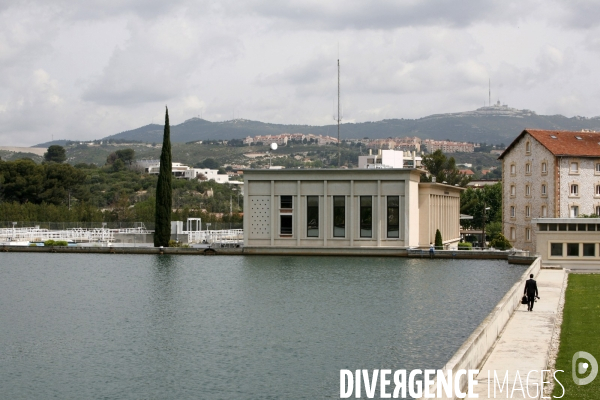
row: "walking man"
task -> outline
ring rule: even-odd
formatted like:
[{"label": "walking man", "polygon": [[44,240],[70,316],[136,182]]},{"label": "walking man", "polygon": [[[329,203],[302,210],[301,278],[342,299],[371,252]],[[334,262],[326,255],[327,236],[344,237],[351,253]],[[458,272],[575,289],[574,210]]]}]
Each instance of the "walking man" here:
[{"label": "walking man", "polygon": [[524,295],[526,295],[528,299],[528,311],[532,311],[534,305],[535,299],[538,295],[537,282],[533,279],[534,275],[530,273],[530,279],[526,281],[526,283],[524,291]]}]

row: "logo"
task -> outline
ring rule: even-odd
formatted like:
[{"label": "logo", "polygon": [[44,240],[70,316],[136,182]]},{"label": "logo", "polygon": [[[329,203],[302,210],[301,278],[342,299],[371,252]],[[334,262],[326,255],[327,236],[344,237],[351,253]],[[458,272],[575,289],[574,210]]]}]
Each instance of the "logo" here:
[{"label": "logo", "polygon": [[[597,361],[594,356],[584,351],[578,351],[573,355],[572,362],[572,377],[575,384],[580,385],[586,385],[592,382],[596,377],[598,373],[598,365]],[[586,378],[579,378],[577,374],[581,375],[585,374],[590,366],[591,363],[591,370],[589,374]],[[578,362],[579,359],[584,359],[589,362]]]}]

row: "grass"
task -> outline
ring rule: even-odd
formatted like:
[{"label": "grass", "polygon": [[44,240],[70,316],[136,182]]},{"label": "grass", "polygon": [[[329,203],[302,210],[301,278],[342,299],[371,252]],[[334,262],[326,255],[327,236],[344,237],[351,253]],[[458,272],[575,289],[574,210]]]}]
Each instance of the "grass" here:
[{"label": "grass", "polygon": [[[599,338],[600,328],[600,275],[578,274],[570,274],[566,293],[560,339],[560,346],[556,364],[556,370],[564,370],[564,373],[557,373],[558,379],[565,388],[565,395],[562,399],[600,399],[600,376],[596,377],[591,383],[581,386],[574,384],[572,377],[572,357],[578,351],[584,351],[593,355],[596,359],[600,361],[600,342]],[[557,384],[554,389],[553,396],[560,397],[563,389]],[[577,375],[580,379],[588,376],[589,372],[584,375]],[[579,360],[580,363],[586,360]]]}]

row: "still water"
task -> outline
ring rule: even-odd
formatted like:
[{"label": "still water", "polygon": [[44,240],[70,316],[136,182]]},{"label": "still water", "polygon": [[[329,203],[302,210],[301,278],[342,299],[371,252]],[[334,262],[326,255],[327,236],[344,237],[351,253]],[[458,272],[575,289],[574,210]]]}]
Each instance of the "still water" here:
[{"label": "still water", "polygon": [[2,253],[0,259],[0,399],[318,399],[339,398],[339,369],[440,369],[526,269],[500,261],[440,260],[394,258],[241,256],[224,257],[179,256],[26,254]]}]

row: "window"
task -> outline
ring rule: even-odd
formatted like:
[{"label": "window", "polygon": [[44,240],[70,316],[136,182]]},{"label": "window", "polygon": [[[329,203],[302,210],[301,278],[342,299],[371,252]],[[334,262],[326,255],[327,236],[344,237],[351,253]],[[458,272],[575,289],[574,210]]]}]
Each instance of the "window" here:
[{"label": "window", "polygon": [[577,206],[571,206],[570,211],[570,217],[572,218],[574,218],[578,217],[579,213],[579,207]]},{"label": "window", "polygon": [[546,162],[542,162],[541,167],[541,171],[543,174],[547,173],[547,164]]},{"label": "window", "polygon": [[525,209],[526,213],[526,217],[530,217],[530,206],[526,206]]},{"label": "window", "polygon": [[570,192],[571,196],[578,196],[579,192],[578,191],[578,184],[572,184],[570,187]]},{"label": "window", "polygon": [[387,196],[387,238],[399,238],[399,196]]},{"label": "window", "polygon": [[527,228],[526,229],[526,241],[531,241],[531,229]]},{"label": "window", "polygon": [[281,196],[280,199],[280,208],[283,209],[292,209],[293,207],[293,196]]},{"label": "window", "polygon": [[333,233],[333,237],[345,237],[345,196],[333,196],[333,226],[334,224]]},{"label": "window", "polygon": [[372,238],[372,196],[360,196],[360,237]]},{"label": "window", "polygon": [[595,166],[595,171],[596,173],[600,173],[600,163],[596,163]]},{"label": "window", "polygon": [[595,251],[596,245],[593,243],[583,243],[583,256],[586,257],[595,257]]},{"label": "window", "polygon": [[525,190],[526,188],[525,193],[526,191],[526,196],[530,196],[531,194],[530,185],[526,185]]},{"label": "window", "polygon": [[542,184],[541,187],[541,191],[542,195],[547,195],[547,186],[546,184]]},{"label": "window", "polygon": [[510,237],[511,239],[509,240],[516,240],[516,229],[513,227],[511,227],[510,230]]},{"label": "window", "polygon": [[576,162],[571,162],[570,165],[570,173],[577,173],[579,172],[578,167],[578,163]]},{"label": "window", "polygon": [[526,152],[527,153],[531,153],[531,144],[530,142],[526,142],[525,148]]},{"label": "window", "polygon": [[545,218],[546,216],[547,218],[547,208],[546,206],[542,206],[541,209],[541,216]]},{"label": "window", "polygon": [[597,196],[600,195],[600,185],[596,185],[595,188],[595,193]]},{"label": "window", "polygon": [[319,196],[307,196],[307,237],[319,237]]},{"label": "window", "polygon": [[531,165],[530,163],[526,163],[526,167],[525,170],[526,174],[531,174]]},{"label": "window", "polygon": [[510,215],[513,219],[515,216],[515,206],[511,206],[510,209]]},{"label": "window", "polygon": [[557,256],[562,257],[563,255],[563,243],[551,243],[550,248],[551,252],[551,256]]},{"label": "window", "polygon": [[511,164],[510,169],[511,176],[512,175],[516,175],[516,166],[515,164]]},{"label": "window", "polygon": [[600,206],[596,206],[595,209],[595,214],[598,216],[600,216]]},{"label": "window", "polygon": [[291,213],[286,215],[280,215],[280,234],[283,235],[291,235],[293,234],[292,225],[292,217]]},{"label": "window", "polygon": [[579,243],[567,243],[567,256],[579,257]]},{"label": "window", "polygon": [[511,185],[510,190],[510,195],[512,196],[516,196],[516,187],[515,185]]}]

